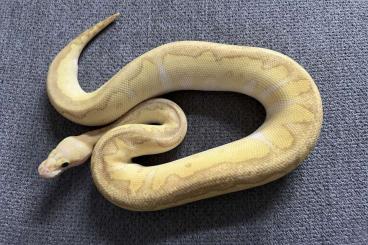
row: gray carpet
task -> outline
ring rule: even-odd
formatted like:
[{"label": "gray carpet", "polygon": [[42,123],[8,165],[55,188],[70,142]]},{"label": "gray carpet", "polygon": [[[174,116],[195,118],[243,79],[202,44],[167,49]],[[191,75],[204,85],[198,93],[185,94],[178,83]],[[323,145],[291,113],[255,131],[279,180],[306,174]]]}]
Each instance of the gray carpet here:
[{"label": "gray carpet", "polygon": [[[99,1],[57,1],[3,0],[0,4],[0,103],[0,244],[220,244],[367,244],[368,182],[368,135],[368,43],[368,1],[230,1],[153,1]],[[324,106],[324,123],[320,139],[315,149],[299,168],[284,178],[261,187],[210,199],[159,212],[147,213],[136,213],[117,208],[104,199],[93,185],[88,164],[78,167],[51,181],[45,181],[37,176],[37,166],[60,140],[69,135],[83,132],[88,128],[75,125],[60,116],[49,103],[46,94],[45,82],[49,63],[61,48],[72,38],[92,24],[117,11],[123,14],[119,21],[111,26],[90,44],[81,57],[79,74],[82,87],[90,91],[98,87],[128,62],[139,55],[161,44],[178,40],[203,40],[234,44],[256,46],[277,50],[294,58],[309,71],[320,89]],[[166,96],[179,104],[188,115],[189,131],[184,143],[178,148],[166,154],[139,158],[141,164],[162,163],[232,141],[251,133],[263,122],[265,114],[263,107],[255,100],[246,96],[230,93],[186,92],[173,93]]]}]

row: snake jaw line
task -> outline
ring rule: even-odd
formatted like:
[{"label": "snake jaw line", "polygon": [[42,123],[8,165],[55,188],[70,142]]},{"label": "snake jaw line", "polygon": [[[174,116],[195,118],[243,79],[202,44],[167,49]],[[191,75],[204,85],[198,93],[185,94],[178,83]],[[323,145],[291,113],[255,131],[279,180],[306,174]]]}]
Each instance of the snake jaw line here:
[{"label": "snake jaw line", "polygon": [[40,176],[46,179],[50,179],[55,177],[61,174],[63,171],[62,169],[58,169],[52,170],[47,166],[50,165],[46,162],[49,160],[45,160],[40,164],[38,168],[38,172]]}]

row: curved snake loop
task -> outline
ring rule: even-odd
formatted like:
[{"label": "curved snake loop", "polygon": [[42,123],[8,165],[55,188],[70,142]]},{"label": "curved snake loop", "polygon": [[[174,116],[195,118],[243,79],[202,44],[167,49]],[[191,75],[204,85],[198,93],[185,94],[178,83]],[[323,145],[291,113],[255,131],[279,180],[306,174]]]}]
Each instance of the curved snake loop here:
[{"label": "curved snake loop", "polygon": [[[50,154],[48,158],[39,167],[40,174],[45,177],[53,177],[70,167],[83,163],[91,156],[91,169],[94,182],[101,193],[111,202],[126,209],[146,211],[167,208],[198,200],[262,185],[285,175],[297,167],[313,148],[320,133],[323,115],[320,94],[311,76],[297,63],[287,56],[268,49],[195,41],[182,41],[165,44],[141,55],[125,66],[99,89],[88,93],[82,90],[77,79],[78,67],[78,58],[84,47],[94,36],[115,20],[118,14],[109,17],[82,33],[59,52],[49,67],[47,90],[50,101],[57,111],[74,122],[86,125],[102,125],[115,122],[107,127],[64,139]],[[242,139],[168,163],[148,167],[132,163],[132,158],[143,155],[160,153],[176,147],[184,138],[187,127],[185,115],[176,104],[164,99],[150,99],[163,94],[179,90],[231,91],[252,96],[262,103],[266,110],[267,116],[265,122],[253,133]]]}]

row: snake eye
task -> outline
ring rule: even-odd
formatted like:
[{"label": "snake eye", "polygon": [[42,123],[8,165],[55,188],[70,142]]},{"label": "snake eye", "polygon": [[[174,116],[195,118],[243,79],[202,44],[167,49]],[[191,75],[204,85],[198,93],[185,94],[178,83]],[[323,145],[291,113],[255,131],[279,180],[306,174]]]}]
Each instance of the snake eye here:
[{"label": "snake eye", "polygon": [[67,162],[63,162],[65,163],[61,164],[61,167],[64,168],[68,166],[70,164]]}]

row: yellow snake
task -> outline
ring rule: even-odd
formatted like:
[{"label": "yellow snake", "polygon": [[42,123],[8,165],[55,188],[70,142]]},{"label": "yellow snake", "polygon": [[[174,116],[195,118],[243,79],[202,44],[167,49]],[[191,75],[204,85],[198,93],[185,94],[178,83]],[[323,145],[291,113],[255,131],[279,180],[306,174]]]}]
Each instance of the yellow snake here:
[{"label": "yellow snake", "polygon": [[[38,169],[41,176],[51,178],[69,168],[84,163],[91,155],[91,170],[94,181],[98,189],[106,198],[117,206],[131,210],[147,211],[163,209],[214,196],[258,186],[280,178],[294,169],[304,160],[314,146],[320,132],[323,114],[320,95],[317,87],[309,74],[297,63],[287,56],[268,49],[195,41],[179,41],[163,45],[143,54],[129,63],[100,88],[93,92],[82,91],[77,78],[78,68],[78,58],[84,47],[92,38],[117,18],[118,14],[114,14],[82,33],[58,53],[49,67],[47,83],[47,90],[50,101],[59,113],[74,122],[85,125],[102,125],[114,122],[104,128],[69,137],[60,142]],[[176,104],[165,99],[148,99],[176,90],[231,91],[245,94],[256,98],[265,107],[267,115],[264,123],[253,133],[242,139],[168,163],[152,166],[142,166],[132,162],[132,158],[143,155],[165,152],[177,146],[185,137],[187,125],[184,113]]]}]

